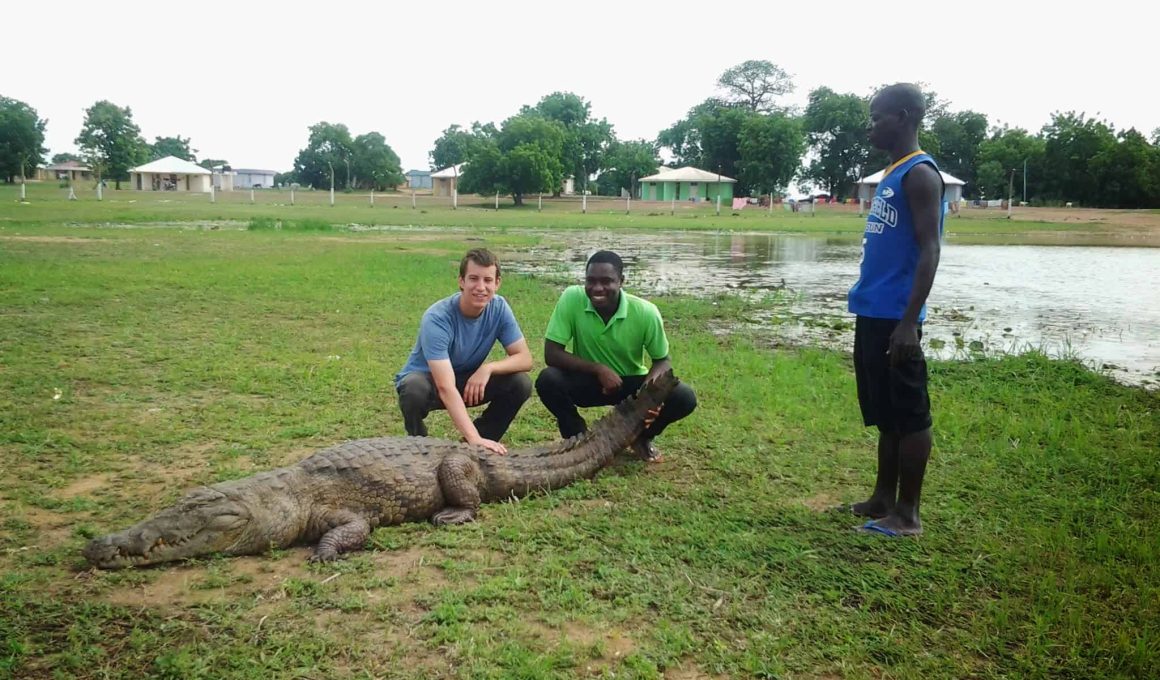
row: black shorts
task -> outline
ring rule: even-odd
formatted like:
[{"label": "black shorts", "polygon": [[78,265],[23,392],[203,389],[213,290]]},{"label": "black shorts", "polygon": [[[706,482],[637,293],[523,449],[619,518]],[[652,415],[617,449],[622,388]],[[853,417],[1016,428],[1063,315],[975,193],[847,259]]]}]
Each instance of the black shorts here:
[{"label": "black shorts", "polygon": [[[859,316],[856,320],[854,350],[854,359],[858,397],[864,424],[877,427],[883,432],[895,432],[904,435],[924,430],[932,426],[927,386],[927,369],[925,359],[921,352],[899,366],[892,366],[887,352],[891,335],[900,321]],[[920,323],[918,330],[919,339],[923,336]]]}]

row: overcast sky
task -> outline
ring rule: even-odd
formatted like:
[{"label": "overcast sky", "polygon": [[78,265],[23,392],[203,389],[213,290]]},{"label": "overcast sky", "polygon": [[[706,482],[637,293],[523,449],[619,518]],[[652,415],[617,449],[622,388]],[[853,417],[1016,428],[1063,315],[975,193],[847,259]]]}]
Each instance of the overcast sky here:
[{"label": "overcast sky", "polygon": [[956,110],[972,109],[991,120],[1038,131],[1055,111],[1073,110],[1106,119],[1118,129],[1136,128],[1147,136],[1160,125],[1160,96],[1156,92],[1159,10],[1154,2],[1111,0],[1066,7],[1062,2],[1016,1],[852,3],[839,0],[819,3],[630,1],[530,2],[387,1],[314,3],[287,10],[282,2],[96,2],[58,1],[6,3],[3,9],[5,64],[0,72],[0,94],[30,103],[48,123],[46,143],[52,153],[74,150],[86,107],[103,98],[130,109],[145,138],[178,135],[190,138],[199,158],[224,158],[235,166],[287,171],[316,121],[344,122],[354,135],[379,130],[402,159],[403,169],[426,168],[433,141],[452,123],[497,122],[554,91],[571,91],[591,102],[593,116],[608,118],[620,139],[651,139],[715,91],[720,72],[747,59],[767,59],[791,73],[797,90],[782,102],[804,106],[809,91],[824,84],[840,92],[869,94],[876,85],[898,81],[924,81]]}]

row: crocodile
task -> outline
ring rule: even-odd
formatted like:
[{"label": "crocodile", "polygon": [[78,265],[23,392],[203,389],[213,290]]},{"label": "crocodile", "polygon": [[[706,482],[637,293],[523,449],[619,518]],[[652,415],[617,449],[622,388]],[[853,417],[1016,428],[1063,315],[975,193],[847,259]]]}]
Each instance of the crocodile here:
[{"label": "crocodile", "polygon": [[610,462],[616,453],[634,442],[679,381],[669,370],[609,410],[591,429],[573,437],[497,455],[480,446],[429,437],[386,437],[352,440],[324,449],[293,465],[190,490],[173,505],[124,530],[90,540],[82,553],[93,568],[110,569],[143,566],[211,555],[252,555],[297,545],[315,545],[309,561],[328,562],[364,547],[373,528],[422,521],[444,526],[474,521],[481,503],[496,502],[560,488],[580,479],[592,477]]}]

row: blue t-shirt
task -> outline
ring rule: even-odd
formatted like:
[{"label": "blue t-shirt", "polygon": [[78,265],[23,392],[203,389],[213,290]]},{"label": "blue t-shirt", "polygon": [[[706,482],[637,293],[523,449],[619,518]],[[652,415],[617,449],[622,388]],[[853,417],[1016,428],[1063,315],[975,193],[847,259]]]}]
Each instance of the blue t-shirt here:
[{"label": "blue t-shirt", "polygon": [[[928,163],[938,169],[933,159],[925,153],[917,152],[887,169],[877,188],[865,229],[859,279],[848,293],[848,310],[856,315],[876,318],[899,320],[903,317],[912,290],[919,254],[912,212],[903,188],[903,179],[912,168],[922,163]],[[926,309],[925,303],[920,310],[918,321],[925,321]],[[939,234],[943,229],[943,214],[939,215]]]},{"label": "blue t-shirt", "polygon": [[497,339],[504,348],[524,337],[507,301],[497,294],[477,318],[468,318],[459,310],[460,292],[430,305],[421,319],[417,340],[404,367],[395,377],[396,387],[405,375],[415,371],[430,372],[428,360],[450,359],[455,373],[474,372],[486,359]]}]

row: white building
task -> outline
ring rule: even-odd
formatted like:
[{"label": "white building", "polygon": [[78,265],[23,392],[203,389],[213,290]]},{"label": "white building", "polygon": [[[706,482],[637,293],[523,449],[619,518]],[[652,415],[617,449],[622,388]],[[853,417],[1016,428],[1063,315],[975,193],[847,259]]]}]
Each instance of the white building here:
[{"label": "white building", "polygon": [[206,193],[211,193],[211,171],[186,160],[170,156],[130,169],[130,183],[132,188],[142,191],[176,191]]},{"label": "white building", "polygon": [[[944,184],[944,203],[949,203],[952,209],[957,210],[958,204],[962,199],[963,189],[965,182],[945,172],[940,171]],[[885,169],[858,180],[858,199],[863,202],[872,201],[878,184],[881,182]]]},{"label": "white building", "polygon": [[274,184],[274,179],[277,173],[273,170],[251,169],[233,169],[234,177],[233,186],[237,189],[264,188],[273,188]]}]

